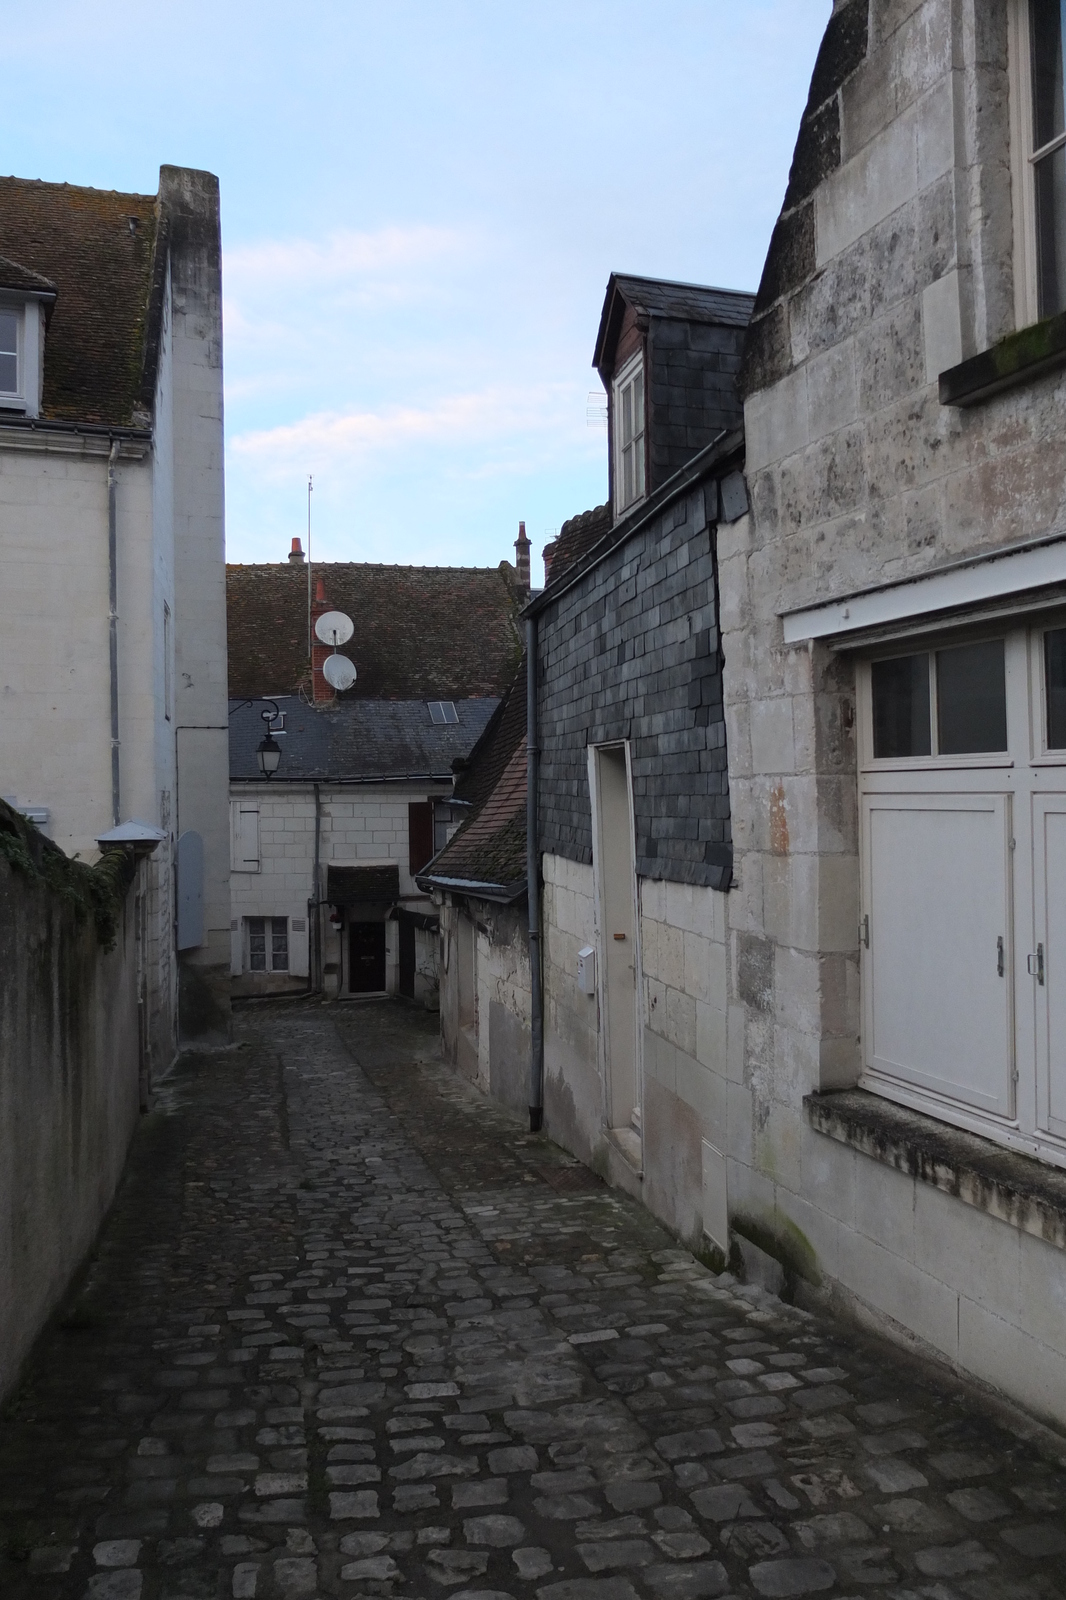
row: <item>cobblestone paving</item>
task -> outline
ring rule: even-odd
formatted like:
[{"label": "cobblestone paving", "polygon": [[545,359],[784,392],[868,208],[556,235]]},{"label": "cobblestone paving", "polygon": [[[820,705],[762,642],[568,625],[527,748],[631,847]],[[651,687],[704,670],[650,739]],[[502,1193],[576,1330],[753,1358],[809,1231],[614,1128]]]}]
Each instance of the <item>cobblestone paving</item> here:
[{"label": "cobblestone paving", "polygon": [[1066,1596],[1066,1473],[922,1370],[856,1334],[705,1271],[633,1204],[434,1065],[432,1022],[393,1006],[246,1014],[240,1049],[185,1063],[140,1132],[127,1181],[85,1285],[60,1326],[46,1337],[0,1432],[0,1597],[10,1600],[306,1600],[327,1596],[449,1597],[457,1600],[700,1600],[704,1597],[887,1596],[894,1600],[1026,1600]]}]

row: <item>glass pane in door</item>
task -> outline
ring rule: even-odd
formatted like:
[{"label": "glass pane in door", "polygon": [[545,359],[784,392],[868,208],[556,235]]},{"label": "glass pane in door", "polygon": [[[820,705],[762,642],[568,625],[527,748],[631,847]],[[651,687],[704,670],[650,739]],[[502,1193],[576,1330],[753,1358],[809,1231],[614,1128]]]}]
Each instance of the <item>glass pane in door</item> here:
[{"label": "glass pane in door", "polygon": [[1049,750],[1066,749],[1066,629],[1049,630],[1044,636],[1046,711],[1046,745]]},{"label": "glass pane in door", "polygon": [[929,656],[924,653],[874,662],[872,668],[874,758],[883,759],[928,756],[931,752],[929,672]]},{"label": "glass pane in door", "polygon": [[1004,643],[1002,639],[959,646],[937,652],[938,752],[942,755],[1005,752],[1007,748],[1006,699]]}]

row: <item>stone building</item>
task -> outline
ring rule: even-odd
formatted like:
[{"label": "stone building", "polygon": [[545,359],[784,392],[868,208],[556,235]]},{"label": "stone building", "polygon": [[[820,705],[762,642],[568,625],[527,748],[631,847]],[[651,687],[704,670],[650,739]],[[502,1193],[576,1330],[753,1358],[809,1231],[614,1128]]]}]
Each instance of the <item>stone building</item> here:
[{"label": "stone building", "polygon": [[[519,651],[515,611],[528,592],[528,557],[523,578],[507,563],[492,569],[420,568],[347,563],[307,566],[297,541],[286,564],[229,567],[231,885],[231,972],[236,995],[312,989],[340,999],[397,992],[435,1008],[438,988],[438,920],[436,908],[414,879],[457,828],[460,812],[451,804],[455,768],[476,744],[513,675]],[[343,650],[359,674],[350,689],[337,693],[322,671],[331,650],[309,635],[309,623],[328,610],[340,610],[354,622],[354,634]],[[281,752],[275,774],[264,776],[256,752],[268,731]]]},{"label": "stone building", "polygon": [[775,1257],[788,1277],[823,1287],[880,1326],[893,1326],[1042,1413],[1066,1420],[1066,1029],[1066,724],[1066,491],[1063,154],[1063,21],[1059,1],[852,0],[836,5],[823,42],[751,325],[743,372],[750,513],[718,536],[736,885],[728,901],[727,1181],[730,1228]]},{"label": "stone building", "polygon": [[210,174],[164,165],[156,196],[0,178],[0,640],[0,788],[66,852],[94,859],[102,839],[132,839],[154,852],[146,868],[141,923],[145,1071],[168,1066],[176,1046],[179,978],[184,1032],[225,1031],[228,1008],[228,841],[226,784],[221,285],[218,183]]}]

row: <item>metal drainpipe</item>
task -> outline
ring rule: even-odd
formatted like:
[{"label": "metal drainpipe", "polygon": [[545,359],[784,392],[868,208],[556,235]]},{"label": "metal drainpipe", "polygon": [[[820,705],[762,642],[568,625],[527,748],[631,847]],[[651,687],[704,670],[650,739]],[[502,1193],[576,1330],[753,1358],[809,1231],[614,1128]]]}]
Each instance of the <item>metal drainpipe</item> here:
[{"label": "metal drainpipe", "polygon": [[313,884],[313,896],[309,906],[309,928],[313,927],[312,959],[310,963],[309,984],[312,992],[319,992],[322,987],[322,977],[320,877],[321,796],[319,783],[314,783],[315,812],[315,830]]},{"label": "metal drainpipe", "polygon": [[109,454],[107,474],[108,509],[109,599],[109,645],[112,803],[113,823],[117,827],[120,822],[120,769],[117,604],[117,504],[116,465],[120,446],[118,440],[113,440]]},{"label": "metal drainpipe", "polygon": [[536,661],[537,647],[537,627],[535,618],[526,618],[527,685],[527,837],[526,870],[531,989],[531,1045],[529,1111],[531,1132],[539,1132],[543,1124],[543,1090],[544,1068],[542,985],[538,836],[537,825],[538,737]]}]

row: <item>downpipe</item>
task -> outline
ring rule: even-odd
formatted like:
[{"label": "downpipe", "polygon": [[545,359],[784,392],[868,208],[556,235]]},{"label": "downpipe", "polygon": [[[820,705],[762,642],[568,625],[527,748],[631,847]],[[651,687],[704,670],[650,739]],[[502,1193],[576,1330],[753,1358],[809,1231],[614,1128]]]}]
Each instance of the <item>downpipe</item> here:
[{"label": "downpipe", "polygon": [[542,1130],[544,1066],[541,928],[537,799],[539,767],[539,740],[537,694],[537,625],[535,617],[528,617],[525,622],[527,670],[527,766],[526,861],[528,928],[531,986],[531,1046],[529,1100],[530,1131],[536,1133]]},{"label": "downpipe", "polygon": [[109,646],[112,808],[113,825],[117,827],[121,820],[118,662],[117,561],[117,493],[116,468],[120,445],[118,440],[113,440],[109,451],[107,475],[108,510],[109,606]]}]

